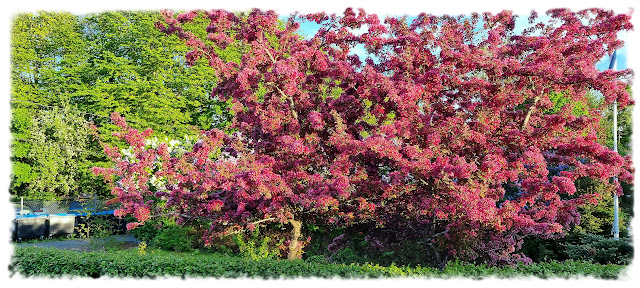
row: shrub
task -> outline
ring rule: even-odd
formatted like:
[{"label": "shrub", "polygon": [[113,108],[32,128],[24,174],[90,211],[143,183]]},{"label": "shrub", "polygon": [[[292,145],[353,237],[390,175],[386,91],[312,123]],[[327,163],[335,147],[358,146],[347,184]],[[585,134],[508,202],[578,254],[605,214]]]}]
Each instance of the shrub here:
[{"label": "shrub", "polygon": [[348,264],[349,263],[362,263],[366,262],[364,256],[361,254],[356,252],[354,249],[348,247],[342,249],[338,251],[329,258],[331,262]]},{"label": "shrub", "polygon": [[525,239],[522,252],[529,257],[535,262],[542,262],[572,260],[586,261],[594,263],[605,264],[609,263],[623,265],[629,264],[633,256],[633,248],[631,245],[631,239],[627,237],[623,237],[616,240],[607,236],[591,234],[572,233],[561,239],[545,239],[531,238]]},{"label": "shrub", "polygon": [[579,242],[575,244],[566,244],[566,252],[569,258],[575,260],[585,260],[593,263],[625,265],[629,264],[633,258],[633,249],[631,239],[627,237],[618,239],[608,238],[600,235],[588,234],[584,234],[579,238]]},{"label": "shrub", "polygon": [[272,238],[268,236],[260,234],[259,229],[255,229],[246,236],[242,234],[238,235],[234,235],[233,239],[238,247],[241,256],[252,260],[269,259],[275,259],[280,257],[280,250],[278,246],[282,245],[285,239],[281,239],[278,243],[274,242]]},{"label": "shrub", "polygon": [[542,262],[553,261],[554,260],[559,261],[568,259],[566,252],[565,245],[570,235],[565,238],[561,239],[544,239],[533,237],[525,237],[521,251],[521,252],[528,257],[532,259],[532,261],[537,263]]},{"label": "shrub", "polygon": [[156,221],[151,220],[144,224],[133,229],[128,232],[135,236],[138,240],[143,241],[150,243],[151,243],[154,238],[155,238],[159,231],[158,226],[158,222]]},{"label": "shrub", "polygon": [[[327,242],[325,236],[324,243],[325,251],[318,253],[318,249],[314,249],[312,253],[326,255],[331,262],[340,263],[373,263],[387,266],[395,263],[412,267],[419,266],[427,266],[443,268],[448,260],[446,257],[442,257],[438,260],[434,258],[443,255],[436,255],[425,237],[418,237],[417,234],[412,232],[403,234],[397,232],[402,229],[378,229],[370,226],[362,225],[358,227],[353,227],[346,229],[339,229],[343,233],[335,236]],[[326,233],[327,236],[333,233]]]},{"label": "shrub", "polygon": [[180,226],[175,224],[171,224],[163,227],[163,229],[153,238],[152,242],[154,246],[164,250],[182,252],[187,252],[193,250],[194,240],[194,235],[190,235],[190,229],[185,227]]},{"label": "shrub", "polygon": [[330,263],[325,255],[313,255],[308,257],[305,260],[305,262],[309,263],[313,263],[326,264]]},{"label": "shrub", "polygon": [[11,259],[9,270],[11,274],[20,274],[25,277],[91,277],[95,278],[103,276],[137,278],[174,277],[201,277],[234,278],[243,277],[271,279],[278,278],[307,277],[371,278],[390,277],[435,277],[439,278],[460,277],[471,277],[475,278],[492,277],[504,278],[528,276],[547,278],[589,276],[599,278],[614,279],[624,272],[625,266],[617,265],[603,265],[577,261],[555,262],[503,268],[464,264],[460,262],[450,262],[443,271],[425,267],[384,266],[368,264],[364,265],[328,264],[315,262],[311,263],[300,260],[288,261],[267,259],[255,260],[219,254],[166,252],[155,250],[142,255],[135,249],[124,251],[102,252],[83,252],[50,248],[24,247],[16,247],[15,252]]}]

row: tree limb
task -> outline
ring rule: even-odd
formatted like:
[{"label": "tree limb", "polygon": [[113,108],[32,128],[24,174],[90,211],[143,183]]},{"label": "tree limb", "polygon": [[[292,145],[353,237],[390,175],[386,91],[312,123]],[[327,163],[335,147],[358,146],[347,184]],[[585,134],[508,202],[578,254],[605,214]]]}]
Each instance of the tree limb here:
[{"label": "tree limb", "polygon": [[530,107],[524,121],[522,128],[523,132],[526,129],[531,116],[535,108],[537,103],[540,99],[541,95],[539,95],[535,97],[534,102]]},{"label": "tree limb", "polygon": [[[533,112],[536,107],[537,102],[539,101],[542,94],[542,92],[534,98],[534,102],[533,103],[530,107],[525,117],[524,122],[522,128],[523,131],[527,128],[528,124],[528,123]],[[529,80],[532,86],[532,91],[535,90],[535,83],[531,80],[531,76],[529,76]]]}]

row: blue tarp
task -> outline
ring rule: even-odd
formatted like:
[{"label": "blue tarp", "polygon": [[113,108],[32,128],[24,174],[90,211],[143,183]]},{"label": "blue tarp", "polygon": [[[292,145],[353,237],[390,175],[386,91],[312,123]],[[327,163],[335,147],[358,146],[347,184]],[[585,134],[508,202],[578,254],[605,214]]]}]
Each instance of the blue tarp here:
[{"label": "blue tarp", "polygon": [[94,212],[86,213],[82,213],[74,211],[70,213],[74,214],[72,215],[80,216],[84,216],[91,215],[89,216],[98,215],[112,215],[114,214],[114,210],[111,210],[107,211]]},{"label": "blue tarp", "polygon": [[60,216],[86,216],[89,214],[90,216],[97,215],[112,215],[114,214],[114,210],[110,210],[108,211],[92,212],[88,213],[84,213],[74,212],[69,213],[47,214],[35,214],[17,215],[15,219],[19,219],[30,218],[39,217]]},{"label": "blue tarp", "polygon": [[44,214],[37,215],[35,214],[28,214],[26,215],[20,215],[16,216],[16,219],[33,218],[40,217],[48,217],[48,215]]}]

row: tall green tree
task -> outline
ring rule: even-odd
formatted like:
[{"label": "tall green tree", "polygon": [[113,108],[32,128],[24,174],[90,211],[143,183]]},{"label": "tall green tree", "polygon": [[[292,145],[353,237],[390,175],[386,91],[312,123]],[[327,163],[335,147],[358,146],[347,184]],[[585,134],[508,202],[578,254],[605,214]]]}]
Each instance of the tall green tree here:
[{"label": "tall green tree", "polygon": [[[19,14],[13,19],[11,35],[12,39],[11,54],[12,79],[11,100],[12,166],[11,193],[26,195],[40,168],[28,156],[34,144],[25,140],[31,138],[35,118],[39,110],[60,106],[61,102],[67,102],[76,107],[87,122],[95,124],[103,137],[102,141],[125,148],[111,134],[115,127],[109,121],[108,117],[113,111],[121,112],[135,128],[153,128],[155,137],[182,138],[186,135],[193,135],[199,130],[225,127],[229,118],[226,107],[227,103],[211,98],[213,70],[205,64],[191,67],[185,63],[183,55],[188,51],[178,39],[167,37],[154,27],[155,22],[161,19],[160,13],[151,11],[117,11],[76,16],[68,13],[44,12]],[[106,157],[101,157],[102,149],[97,141],[90,141],[85,149],[89,152],[86,161],[79,163],[83,176],[76,184],[100,194],[107,194],[109,190],[88,171],[90,167],[111,165]],[[240,61],[239,49],[228,49],[222,53],[226,60]],[[194,33],[206,35],[205,28],[193,28]]]},{"label": "tall green tree", "polygon": [[31,198],[52,199],[77,195],[81,192],[79,182],[82,176],[81,165],[87,158],[87,147],[90,140],[90,133],[88,124],[81,113],[71,107],[67,104],[63,104],[61,108],[54,107],[53,109],[38,111],[34,119],[29,141],[32,145],[27,157],[33,165],[34,178],[29,187],[27,195]]},{"label": "tall green tree", "polygon": [[40,12],[34,14],[30,13],[20,14],[13,19],[11,30],[11,112],[12,116],[10,130],[12,135],[11,150],[12,173],[10,190],[15,194],[24,194],[29,184],[35,179],[36,173],[30,159],[29,154],[33,144],[25,140],[30,138],[33,125],[33,120],[37,112],[42,106],[31,104],[53,105],[64,99],[68,98],[69,93],[73,92],[72,88],[78,84],[78,80],[76,71],[85,61],[85,44],[77,17],[68,13]]},{"label": "tall green tree", "polygon": [[[619,154],[623,156],[630,156],[632,152],[633,117],[633,107],[629,106],[617,110],[617,131],[618,141],[617,146]],[[634,216],[634,186],[622,182],[623,194],[619,199],[621,213],[621,221],[629,221],[628,218]],[[599,139],[601,143],[613,149],[613,107],[610,109],[606,110],[600,122],[601,126],[601,130],[599,134]],[[610,201],[610,205],[606,206],[608,214],[613,220],[613,201]],[[626,233],[624,222],[622,222],[620,228],[622,235]],[[631,87],[629,85],[626,90],[632,95]],[[609,228],[611,226],[612,221],[608,221]],[[606,234],[608,235],[609,230],[605,229]]]},{"label": "tall green tree", "polygon": [[[618,150],[621,155],[625,156],[631,153],[631,139],[633,126],[632,121],[633,106],[627,106],[622,109],[618,109],[617,113],[618,143]],[[602,143],[613,149],[613,107],[610,109],[606,110],[600,122],[602,129],[599,136]],[[630,87],[627,87],[627,91],[632,95]],[[603,101],[599,98],[593,101]]]},{"label": "tall green tree", "polygon": [[[595,193],[607,196],[598,198],[595,202],[585,204],[578,208],[581,218],[580,224],[573,228],[572,233],[588,233],[609,236],[613,221],[614,207],[611,192],[606,190],[608,185],[600,180],[583,177],[574,182],[577,189],[576,196]],[[552,93],[548,98],[553,102],[554,106],[546,111],[547,114],[559,113],[564,108],[568,106],[576,117],[590,115],[592,108],[601,106],[604,100],[602,94],[596,91],[591,91],[584,96],[584,102],[573,103],[561,93]],[[625,156],[631,154],[632,114],[633,106],[628,106],[618,111],[618,150],[620,155]],[[613,150],[613,106],[594,116],[601,117],[597,133],[599,143]],[[629,217],[633,215],[633,186],[622,182],[623,195],[620,199],[620,227],[622,234],[626,234],[626,229]],[[631,96],[631,91],[628,86],[627,91]]]},{"label": "tall green tree", "polygon": [[[156,136],[180,138],[186,134],[194,134],[192,128],[205,129],[225,126],[224,108],[226,104],[210,97],[212,86],[210,79],[215,76],[213,70],[207,65],[195,65],[191,67],[185,64],[182,56],[188,51],[176,38],[164,36],[153,24],[160,19],[160,14],[155,12],[105,12],[84,17],[81,22],[84,28],[89,54],[88,62],[81,74],[86,87],[73,95],[80,108],[90,113],[107,116],[116,111],[127,117],[134,127],[155,129]],[[239,59],[239,54],[231,54],[226,57]],[[100,118],[93,121],[104,123],[108,118]],[[113,127],[106,125],[105,132]]]}]

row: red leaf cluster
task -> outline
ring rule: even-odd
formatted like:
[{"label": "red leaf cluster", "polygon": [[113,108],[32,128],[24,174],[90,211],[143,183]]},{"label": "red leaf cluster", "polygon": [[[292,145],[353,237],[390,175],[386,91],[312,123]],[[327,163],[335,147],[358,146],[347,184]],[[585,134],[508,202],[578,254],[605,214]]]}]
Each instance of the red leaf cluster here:
[{"label": "red leaf cluster", "polygon": [[[587,198],[563,197],[576,193],[574,182],[579,177],[631,179],[631,162],[596,142],[597,117],[614,100],[622,107],[633,103],[624,87],[630,83],[631,70],[597,72],[595,62],[623,45],[615,33],[631,29],[630,16],[599,9],[574,12],[564,9],[548,11],[551,23],[538,22],[535,12],[530,18],[530,25],[522,34],[515,30],[515,16],[508,12],[457,17],[421,14],[410,23],[389,16],[382,21],[376,15],[348,8],[342,16],[320,13],[293,16],[281,26],[275,12],[255,10],[241,16],[225,11],[192,11],[177,16],[165,11],[165,21],[156,26],[168,35],[177,35],[193,50],[185,55],[190,65],[203,56],[218,75],[212,96],[232,102],[234,134],[227,135],[217,130],[207,131],[191,151],[179,157],[168,157],[164,148],[145,149],[141,141],[147,134],[130,129],[116,114],[113,121],[123,129],[121,136],[135,148],[136,162],[127,162],[115,151],[105,148],[117,166],[97,172],[120,176],[113,193],[121,199],[123,212],[134,215],[141,223],[159,209],[175,213],[181,223],[209,220],[209,238],[264,221],[286,222],[293,219],[339,226],[366,225],[389,228],[424,227],[415,231],[433,243],[435,251],[463,259],[483,259],[494,265],[528,260],[517,252],[524,236],[555,237],[580,220],[575,208]],[[587,102],[585,94],[591,90],[600,90],[606,99],[601,107],[592,108],[587,116],[572,116],[572,106]],[[201,39],[181,26],[197,17],[210,19],[207,39]],[[553,115],[544,112],[553,106],[549,94],[558,92],[569,98],[568,107]],[[314,36],[306,39],[294,34],[304,20],[323,24]],[[245,52],[239,63],[227,62],[219,57],[220,50],[233,46]],[[168,182],[161,191],[150,191],[147,182],[150,171]],[[565,165],[571,168],[557,176],[549,176],[548,166]],[[353,53],[358,44],[370,55],[363,60]]]}]

